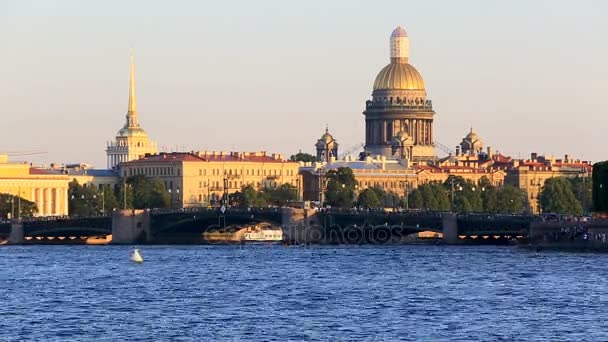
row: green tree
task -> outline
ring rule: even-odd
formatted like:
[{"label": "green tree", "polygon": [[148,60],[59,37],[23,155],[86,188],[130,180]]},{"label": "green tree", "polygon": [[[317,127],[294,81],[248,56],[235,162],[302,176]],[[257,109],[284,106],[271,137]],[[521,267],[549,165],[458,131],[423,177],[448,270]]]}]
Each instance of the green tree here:
[{"label": "green tree", "polygon": [[357,201],[358,205],[363,207],[370,208],[376,208],[380,207],[381,203],[381,201],[376,191],[372,188],[367,188],[362,191],[359,194]]},{"label": "green tree", "polygon": [[517,187],[510,185],[505,185],[499,189],[496,193],[496,202],[495,213],[508,214],[519,214],[524,212],[526,208],[527,204],[527,198],[525,192]]},{"label": "green tree", "polygon": [[164,184],[159,179],[149,179],[142,175],[136,175],[127,178],[126,182],[132,193],[132,205],[135,209],[158,208],[167,208],[171,206],[171,197],[169,193],[165,188]]},{"label": "green tree", "polygon": [[132,209],[134,208],[133,201],[133,195],[134,197],[133,189],[130,185],[124,182],[120,185],[119,189],[117,199],[119,203],[119,208],[124,209]]},{"label": "green tree", "polygon": [[450,191],[450,194],[453,198],[453,203],[454,207],[452,209],[459,212],[479,212],[483,211],[482,191],[478,185],[470,180],[466,180],[462,177],[458,176],[449,176],[447,180],[443,183],[446,191]]},{"label": "green tree", "polygon": [[608,212],[608,161],[602,161],[604,162],[599,162],[593,165],[592,179],[593,187],[592,196],[593,206],[593,210],[599,212]]},{"label": "green tree", "polygon": [[551,178],[546,180],[544,185],[540,194],[540,203],[543,211],[547,213],[568,214],[575,214],[577,215],[582,214],[582,208],[581,203],[577,200],[573,191],[571,182],[561,176],[556,178]]},{"label": "green tree", "polygon": [[587,213],[593,210],[593,202],[592,191],[593,185],[591,180],[586,177],[578,177],[574,178],[570,178],[568,179],[571,183],[573,191],[577,200],[580,202],[584,213]]},{"label": "green tree", "polygon": [[450,209],[450,202],[447,192],[442,184],[438,182],[431,182],[429,183],[420,185],[418,188],[410,192],[408,200],[410,208],[424,209],[440,211],[445,211]]},{"label": "green tree", "polygon": [[103,214],[109,213],[115,209],[119,209],[120,207],[119,203],[114,191],[110,185],[104,185],[100,193],[102,197],[102,208]]},{"label": "green tree", "polygon": [[354,199],[356,181],[352,169],[345,167],[341,167],[337,169],[328,171],[326,175],[327,181],[326,202],[335,207],[346,208],[351,207]]},{"label": "green tree", "polygon": [[293,155],[290,156],[290,161],[294,161],[301,162],[299,161],[306,162],[313,162],[317,161],[317,160],[316,156],[306,153],[302,153],[300,150],[297,154]]},{"label": "green tree", "polygon": [[268,203],[267,195],[265,193],[255,190],[252,185],[243,186],[241,190],[233,194],[231,198],[231,202],[236,206],[244,208],[253,207],[262,207],[267,205]]},{"label": "green tree", "polygon": [[68,191],[69,195],[68,207],[70,215],[81,216],[93,216],[101,214],[102,204],[101,193],[93,186],[84,186],[79,184],[77,180],[74,179],[69,185]]},{"label": "green tree", "polygon": [[422,209],[425,208],[424,199],[422,195],[421,191],[419,188],[411,191],[408,198],[408,204],[410,208],[418,209]]},{"label": "green tree", "polygon": [[37,212],[37,208],[34,202],[32,202],[18,196],[13,195],[4,193],[0,193],[0,217],[7,219],[10,217],[13,218],[28,218],[33,216]]},{"label": "green tree", "polygon": [[264,190],[266,194],[269,201],[273,204],[281,206],[286,204],[290,202],[294,202],[297,198],[297,188],[290,184],[286,183],[274,188],[268,188]]}]

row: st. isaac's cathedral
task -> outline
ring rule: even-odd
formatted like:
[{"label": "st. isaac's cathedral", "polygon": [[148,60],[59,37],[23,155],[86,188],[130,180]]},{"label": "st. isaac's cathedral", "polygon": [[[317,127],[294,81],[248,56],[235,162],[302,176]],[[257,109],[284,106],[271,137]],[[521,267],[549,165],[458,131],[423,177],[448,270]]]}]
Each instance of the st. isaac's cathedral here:
[{"label": "st. isaac's cathedral", "polygon": [[435,158],[433,134],[433,123],[434,113],[431,102],[427,97],[424,81],[421,75],[409,62],[409,39],[405,30],[401,27],[397,27],[392,33],[390,39],[390,63],[381,70],[376,77],[373,87],[372,100],[367,101],[364,113],[366,122],[365,155],[377,155],[415,161],[429,160]]},{"label": "st. isaac's cathedral", "polygon": [[[390,37],[390,63],[381,70],[376,77],[373,86],[372,99],[367,101],[364,113],[366,123],[364,151],[361,157],[384,157],[388,159],[400,159],[415,163],[425,163],[436,159],[433,134],[433,122],[435,113],[431,102],[427,97],[424,81],[421,75],[409,62],[409,39],[405,30],[401,27],[396,27]],[[325,156],[319,161],[328,161],[330,156],[337,158],[337,148],[325,150],[326,142],[330,137],[333,142],[333,137],[326,131],[322,138],[315,144],[318,156]]]}]

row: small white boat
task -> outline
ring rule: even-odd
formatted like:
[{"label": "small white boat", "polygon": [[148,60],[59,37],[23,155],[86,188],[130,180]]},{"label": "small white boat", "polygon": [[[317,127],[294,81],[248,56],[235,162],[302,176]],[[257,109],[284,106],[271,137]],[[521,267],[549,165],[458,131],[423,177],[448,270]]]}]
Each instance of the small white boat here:
[{"label": "small white boat", "polygon": [[131,260],[136,263],[143,263],[144,260],[140,253],[139,254],[139,249],[135,248],[134,248],[132,253],[131,256]]}]

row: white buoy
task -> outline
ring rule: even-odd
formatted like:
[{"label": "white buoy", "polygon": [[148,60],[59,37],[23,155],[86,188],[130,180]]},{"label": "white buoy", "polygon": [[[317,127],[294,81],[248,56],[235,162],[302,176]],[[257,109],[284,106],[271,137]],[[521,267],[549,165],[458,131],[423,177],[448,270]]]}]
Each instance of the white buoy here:
[{"label": "white buoy", "polygon": [[143,263],[144,259],[143,258],[139,252],[140,251],[136,248],[134,248],[131,256],[131,260],[136,263]]}]

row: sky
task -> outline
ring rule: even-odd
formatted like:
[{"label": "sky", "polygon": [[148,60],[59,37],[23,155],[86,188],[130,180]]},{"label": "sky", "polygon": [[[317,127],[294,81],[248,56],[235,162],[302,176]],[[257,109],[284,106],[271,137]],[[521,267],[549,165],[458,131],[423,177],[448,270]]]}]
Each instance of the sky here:
[{"label": "sky", "polygon": [[364,102],[370,99],[375,76],[389,61],[389,34],[398,25],[405,27],[410,39],[410,62],[422,75],[435,110],[435,140],[453,149],[472,127],[487,144],[503,154],[525,158],[532,152],[597,161],[608,159],[604,144],[608,119],[606,107],[608,36],[608,1],[515,0],[409,1],[306,0],[210,1],[60,1],[0,0],[0,152],[39,151],[47,153],[11,159],[44,163],[89,163],[99,167],[106,167],[105,148],[124,124],[128,99],[129,48],[135,48],[137,100],[140,123],[162,150],[211,150],[265,151],[290,155],[301,151],[313,154],[315,141],[323,134],[326,124],[343,151],[364,142]]}]

